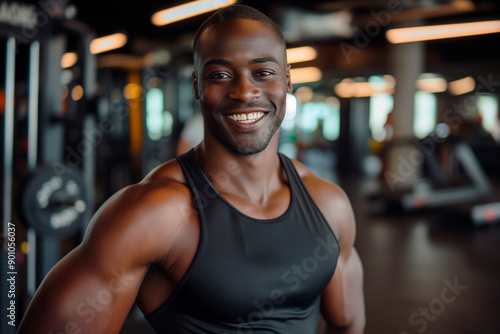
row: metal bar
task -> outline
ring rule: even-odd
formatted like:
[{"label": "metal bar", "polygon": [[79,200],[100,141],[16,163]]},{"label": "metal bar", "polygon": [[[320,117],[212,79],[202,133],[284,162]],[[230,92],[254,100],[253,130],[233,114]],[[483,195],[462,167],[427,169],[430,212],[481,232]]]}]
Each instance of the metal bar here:
[{"label": "metal bar", "polygon": [[29,228],[27,232],[28,253],[27,258],[27,290],[28,298],[31,299],[34,294],[36,290],[36,249],[37,245],[36,244],[37,236],[36,232],[33,228]]},{"label": "metal bar", "polygon": [[10,37],[7,41],[6,67],[5,96],[5,109],[4,154],[4,166],[3,209],[3,235],[8,235],[8,222],[11,222],[12,214],[12,185],[14,136],[14,99],[15,77],[15,63],[16,41],[14,37]]},{"label": "metal bar", "polygon": [[28,122],[28,168],[32,171],[36,168],[37,160],[38,132],[38,98],[39,76],[40,43],[37,40],[31,43],[30,52],[29,86],[29,102],[28,111],[29,117]]},{"label": "metal bar", "polygon": [[[97,143],[93,145],[89,145],[88,144],[89,148],[85,155],[85,158],[83,162],[83,173],[85,186],[87,190],[87,209],[82,226],[82,235],[84,235],[90,221],[92,217],[94,208],[94,187],[95,171],[96,149]],[[93,133],[93,131],[97,131],[97,127],[95,118],[92,114],[88,114],[84,120],[83,130],[86,133]]]},{"label": "metal bar", "polygon": [[461,143],[456,146],[454,154],[464,169],[468,177],[472,180],[473,184],[477,191],[487,197],[491,194],[492,188],[489,183],[488,179],[475,155],[472,149],[469,144]]},{"label": "metal bar", "polygon": [[[8,38],[6,45],[6,60],[5,64],[6,68],[5,81],[5,102],[4,147],[3,198],[3,235],[6,239],[8,235],[8,224],[12,222],[12,190],[14,138],[14,101],[15,79],[15,65],[16,39],[12,36]],[[3,246],[3,239],[1,242],[0,255],[1,253],[0,266],[2,271],[0,274],[1,277],[0,288],[2,316],[11,304],[14,299],[10,298],[8,292],[10,289],[8,272],[16,272],[17,268],[12,269],[8,263],[8,254],[6,250]],[[7,334],[12,334],[16,331],[14,327],[8,323],[9,318],[4,317],[0,322],[0,332]],[[20,308],[16,307],[17,311]]]},{"label": "metal bar", "polygon": [[[32,41],[30,48],[29,88],[28,123],[28,145],[27,160],[29,171],[35,171],[37,164],[38,136],[38,106],[39,98],[40,49],[40,45],[39,41]],[[28,251],[27,258],[27,290],[28,298],[31,298],[34,294],[36,290],[36,232],[33,228],[29,228],[27,232]]]}]

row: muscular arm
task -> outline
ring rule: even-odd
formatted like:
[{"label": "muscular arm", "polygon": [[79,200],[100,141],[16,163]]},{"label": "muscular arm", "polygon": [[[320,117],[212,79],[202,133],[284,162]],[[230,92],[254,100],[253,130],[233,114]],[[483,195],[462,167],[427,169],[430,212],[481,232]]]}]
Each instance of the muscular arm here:
[{"label": "muscular arm", "polygon": [[296,163],[297,169],[300,173],[306,186],[328,221],[336,235],[339,242],[340,254],[335,272],[330,282],[321,297],[321,312],[327,324],[326,334],[340,333],[347,334],[360,334],[364,332],[365,320],[363,285],[363,271],[360,259],[354,247],[355,235],[355,220],[351,205],[345,193],[337,186],[315,176],[300,163]]},{"label": "muscular arm", "polygon": [[80,246],[62,260],[47,276],[37,291],[20,326],[18,333],[118,333],[133,303],[144,272],[138,268],[116,266],[102,267],[94,256],[87,256],[86,247]]},{"label": "muscular arm", "polygon": [[140,287],[150,264],[160,259],[162,249],[168,248],[168,238],[163,240],[164,244],[160,247],[161,241],[155,236],[175,234],[170,224],[160,224],[161,216],[165,217],[165,205],[160,204],[164,196],[159,196],[158,192],[145,185],[137,185],[128,188],[107,202],[94,217],[82,243],[64,258],[51,270],[38,289],[21,323],[18,333],[39,333],[43,334],[56,333],[119,333],[122,326],[136,298]]},{"label": "muscular arm", "polygon": [[343,191],[334,185],[329,197],[331,202],[327,214],[327,219],[331,222],[339,240],[340,252],[339,258],[335,272],[329,284],[322,294],[321,301],[321,312],[328,325],[326,332],[328,334],[338,333],[353,334],[359,334],[364,332],[365,320],[364,297],[363,292],[363,271],[360,259],[353,245],[355,238],[355,224],[354,217],[350,203]]}]

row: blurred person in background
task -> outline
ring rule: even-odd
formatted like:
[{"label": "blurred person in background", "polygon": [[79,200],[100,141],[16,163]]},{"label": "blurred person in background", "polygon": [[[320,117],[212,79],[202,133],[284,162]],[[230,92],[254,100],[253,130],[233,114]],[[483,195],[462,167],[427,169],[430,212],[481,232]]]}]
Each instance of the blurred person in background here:
[{"label": "blurred person in background", "polygon": [[186,123],[183,128],[180,136],[177,143],[176,148],[176,152],[177,156],[187,152],[192,148],[199,144],[203,139],[204,134],[203,127],[203,116],[201,112],[197,112],[191,119],[189,119]]}]

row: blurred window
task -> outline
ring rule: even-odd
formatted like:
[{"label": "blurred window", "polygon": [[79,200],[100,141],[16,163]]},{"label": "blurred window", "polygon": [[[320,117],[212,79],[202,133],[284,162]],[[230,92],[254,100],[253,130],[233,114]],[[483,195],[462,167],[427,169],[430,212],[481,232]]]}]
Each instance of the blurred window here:
[{"label": "blurred window", "polygon": [[415,95],[415,105],[414,116],[413,131],[416,137],[423,138],[430,134],[435,128],[436,124],[436,113],[437,105],[436,98],[435,94],[427,92],[422,91],[418,91]]},{"label": "blurred window", "polygon": [[323,123],[323,136],[328,140],[332,141],[337,140],[340,134],[340,103],[336,97],[326,98],[325,103],[329,108]]},{"label": "blurred window", "polygon": [[478,110],[482,120],[482,124],[485,130],[491,133],[493,132],[498,116],[498,102],[497,97],[493,95],[486,94],[478,97]]},{"label": "blurred window", "polygon": [[146,126],[148,135],[150,139],[154,140],[158,140],[162,137],[162,133],[165,131],[164,126],[164,122],[165,118],[163,114],[163,93],[161,89],[157,88],[153,88],[148,91],[146,97]]},{"label": "blurred window", "polygon": [[323,136],[328,140],[332,141],[338,139],[340,132],[340,107],[338,103],[332,102],[307,102],[302,107],[300,121],[301,130],[307,133],[312,133],[317,130],[321,120],[323,120],[323,126],[321,130]]},{"label": "blurred window", "polygon": [[286,130],[293,130],[295,126],[296,119],[297,103],[297,99],[294,95],[287,93],[286,104],[286,111],[285,116],[281,125],[282,128]]},{"label": "blurred window", "polygon": [[389,138],[385,127],[389,113],[393,111],[393,96],[388,94],[378,94],[370,97],[369,116],[369,125],[371,132],[372,136],[376,141],[381,142]]}]

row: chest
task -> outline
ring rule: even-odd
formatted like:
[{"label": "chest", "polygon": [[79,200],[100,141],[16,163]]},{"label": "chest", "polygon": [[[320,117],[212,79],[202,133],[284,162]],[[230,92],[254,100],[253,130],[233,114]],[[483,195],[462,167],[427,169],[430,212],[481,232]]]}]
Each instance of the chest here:
[{"label": "chest", "polygon": [[299,308],[307,307],[315,301],[329,282],[335,269],[338,255],[338,245],[333,234],[321,217],[297,210],[291,210],[275,220],[259,221],[246,216],[236,210],[228,209],[224,203],[213,203],[203,210],[199,247],[180,293],[179,301],[195,301],[195,307],[199,313],[230,321],[258,310],[260,306],[265,305],[274,309]]}]

